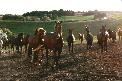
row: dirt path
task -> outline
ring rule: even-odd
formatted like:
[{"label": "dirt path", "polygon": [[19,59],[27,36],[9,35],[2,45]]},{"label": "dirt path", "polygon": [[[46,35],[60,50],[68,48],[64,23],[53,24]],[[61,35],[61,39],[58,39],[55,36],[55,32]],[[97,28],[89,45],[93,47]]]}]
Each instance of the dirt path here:
[{"label": "dirt path", "polygon": [[66,47],[65,47],[61,56],[60,63],[60,68],[56,70],[51,68],[52,63],[52,59],[50,59],[49,65],[47,69],[45,69],[45,61],[43,61],[43,68],[42,65],[34,65],[26,60],[25,60],[24,56],[26,55],[12,55],[4,54],[0,56],[0,81],[122,81],[122,43],[116,43],[118,44],[113,44],[109,45],[108,52],[101,53],[100,51],[101,50],[97,48],[96,45],[90,50],[89,51],[85,49],[85,45],[81,46],[79,45],[75,45],[75,49],[74,47],[75,53],[71,54],[68,54],[67,49]]}]

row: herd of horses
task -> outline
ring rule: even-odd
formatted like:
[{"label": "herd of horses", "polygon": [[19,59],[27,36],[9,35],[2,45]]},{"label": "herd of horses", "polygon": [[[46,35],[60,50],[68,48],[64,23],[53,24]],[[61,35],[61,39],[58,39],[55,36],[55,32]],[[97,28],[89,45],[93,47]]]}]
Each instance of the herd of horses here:
[{"label": "herd of horses", "polygon": [[[61,26],[62,21],[55,21],[54,31],[52,32],[48,32],[44,29],[43,28],[39,28],[35,29],[34,34],[35,35],[25,35],[22,33],[20,33],[16,36],[7,36],[7,34],[1,31],[0,32],[0,54],[2,54],[2,49],[5,48],[5,50],[7,46],[10,46],[10,49],[15,50],[15,46],[16,47],[16,51],[18,54],[21,53],[23,47],[24,45],[24,50],[27,54],[27,58],[31,60],[33,59],[33,62],[39,61],[38,60],[38,55],[41,54],[42,59],[45,55],[46,59],[46,64],[48,64],[50,52],[53,52],[53,56],[52,54],[54,60],[54,64],[57,66],[59,63],[60,55],[62,51],[64,44],[63,38],[62,35],[62,24]],[[98,42],[97,42],[101,49],[101,52],[106,51],[107,51],[108,39],[112,40],[113,44],[115,42],[116,38],[116,33],[118,33],[119,39],[120,41],[122,38],[122,29],[120,28],[119,27],[118,31],[113,31],[109,29],[107,30],[106,31],[105,26],[102,26],[102,30],[101,28],[100,31],[97,35],[97,38]],[[81,39],[81,44],[84,38],[86,39],[87,49],[91,49],[93,44],[93,36],[90,31],[89,27],[86,26],[85,29],[86,33],[83,34],[79,33],[78,36],[80,41]],[[68,50],[70,54],[70,50],[73,54],[73,48],[74,50],[73,44],[74,46],[75,37],[72,29],[68,29],[68,35],[66,39],[68,46]],[[33,58],[32,57],[33,55]]]}]

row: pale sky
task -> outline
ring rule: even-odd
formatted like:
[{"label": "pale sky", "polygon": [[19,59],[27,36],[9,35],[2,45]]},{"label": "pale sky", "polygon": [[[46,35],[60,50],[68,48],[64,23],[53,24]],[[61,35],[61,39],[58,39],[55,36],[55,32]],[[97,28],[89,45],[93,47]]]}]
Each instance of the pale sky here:
[{"label": "pale sky", "polygon": [[62,9],[66,10],[81,11],[94,10],[98,9],[96,10],[109,11],[122,11],[122,1],[120,0],[0,0],[0,14],[20,14],[20,15],[27,12],[34,11],[46,11],[57,10]]}]

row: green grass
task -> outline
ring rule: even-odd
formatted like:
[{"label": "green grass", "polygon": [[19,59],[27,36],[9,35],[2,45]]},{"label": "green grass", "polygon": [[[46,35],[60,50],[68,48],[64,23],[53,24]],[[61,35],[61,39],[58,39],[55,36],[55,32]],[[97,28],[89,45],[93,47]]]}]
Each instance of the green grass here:
[{"label": "green grass", "polygon": [[63,16],[58,18],[59,20],[66,21],[72,21],[70,22],[77,21],[86,21],[93,20],[94,16],[93,15],[91,16]]}]

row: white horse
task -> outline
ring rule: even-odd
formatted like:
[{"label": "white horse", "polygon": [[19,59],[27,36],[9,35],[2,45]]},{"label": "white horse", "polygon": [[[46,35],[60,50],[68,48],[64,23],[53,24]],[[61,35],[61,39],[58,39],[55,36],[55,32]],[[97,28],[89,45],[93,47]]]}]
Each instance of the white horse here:
[{"label": "white horse", "polygon": [[0,55],[2,51],[2,49],[3,41],[6,40],[8,40],[8,38],[7,34],[1,31],[0,32]]}]

